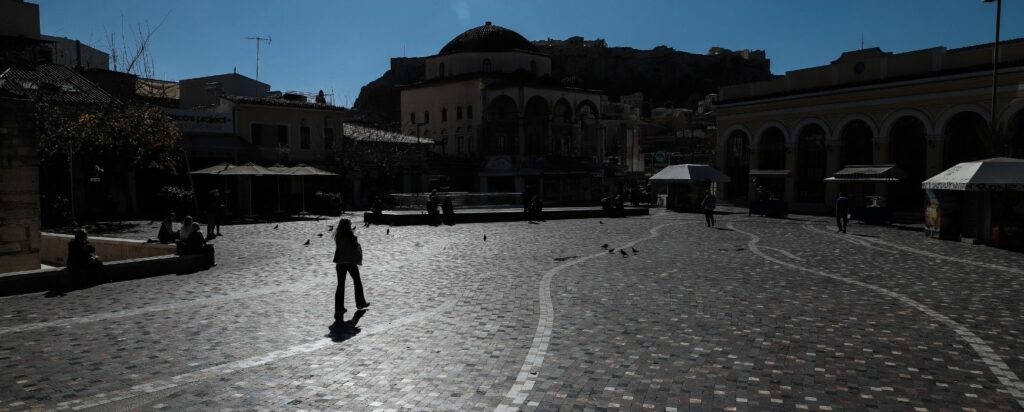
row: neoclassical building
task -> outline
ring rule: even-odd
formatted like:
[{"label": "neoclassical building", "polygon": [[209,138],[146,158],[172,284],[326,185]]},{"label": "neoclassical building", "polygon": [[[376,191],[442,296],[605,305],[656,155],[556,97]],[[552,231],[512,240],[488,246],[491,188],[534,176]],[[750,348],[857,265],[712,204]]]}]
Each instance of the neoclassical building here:
[{"label": "neoclassical building", "polygon": [[[846,52],[828,65],[791,71],[773,80],[720,88],[715,109],[718,127],[715,161],[734,181],[720,188],[723,198],[735,199],[750,198],[754,190],[749,183],[751,171],[774,184],[775,194],[785,199],[797,210],[823,209],[840,189],[834,184],[826,185],[822,180],[847,165],[895,164],[908,175],[898,186],[875,185],[875,194],[886,195],[894,209],[921,213],[923,198],[920,182],[960,162],[1000,156],[1024,157],[1024,39],[1002,43],[996,109],[992,111],[992,44],[953,49],[939,47],[896,54],[875,48]],[[993,138],[989,123],[994,115],[997,134]]]},{"label": "neoclassical building", "polygon": [[488,22],[454,37],[435,55],[427,57],[424,78],[418,83],[401,86],[402,129],[404,133],[432,139],[438,143],[434,149],[446,162],[440,167],[451,181],[453,190],[468,190],[486,192],[519,192],[529,185],[547,201],[582,202],[591,200],[601,192],[600,179],[593,174],[600,172],[600,111],[607,98],[600,92],[568,87],[561,80],[551,78],[551,57],[540,53],[532,43],[516,32]]}]

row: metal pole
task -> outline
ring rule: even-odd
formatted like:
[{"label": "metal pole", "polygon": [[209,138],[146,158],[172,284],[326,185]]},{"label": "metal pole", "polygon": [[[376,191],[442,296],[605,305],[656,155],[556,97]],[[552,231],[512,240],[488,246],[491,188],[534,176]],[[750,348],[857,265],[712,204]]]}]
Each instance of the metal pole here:
[{"label": "metal pole", "polygon": [[69,142],[69,195],[71,211],[72,225],[78,225],[75,217],[75,205],[73,169],[73,148],[71,142]]},{"label": "metal pole", "polygon": [[[998,142],[997,117],[997,92],[998,72],[999,56],[1000,34],[1001,12],[1001,6],[1002,0],[995,0],[996,4],[995,38],[993,46],[992,80],[991,103],[991,115],[990,124],[992,143]],[[1008,157],[1010,156],[1009,138],[1004,142],[1004,155]]]},{"label": "metal pole", "polygon": [[199,217],[198,196],[195,189],[194,180],[191,171],[190,165],[187,152],[185,149],[182,149],[186,165],[186,169],[188,177],[189,177],[190,185],[193,197],[193,201],[195,210],[195,216]]}]

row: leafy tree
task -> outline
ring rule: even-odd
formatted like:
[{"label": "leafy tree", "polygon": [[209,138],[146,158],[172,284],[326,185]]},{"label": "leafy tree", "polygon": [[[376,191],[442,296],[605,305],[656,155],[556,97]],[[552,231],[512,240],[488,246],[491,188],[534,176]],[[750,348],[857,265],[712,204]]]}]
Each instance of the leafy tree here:
[{"label": "leafy tree", "polygon": [[180,132],[171,118],[158,108],[142,104],[127,104],[115,102],[93,109],[82,109],[56,104],[49,100],[44,99],[37,102],[37,124],[40,136],[40,154],[44,163],[68,158],[70,152],[77,160],[97,165],[108,171],[123,172],[141,169],[158,169],[174,171],[180,151]]}]

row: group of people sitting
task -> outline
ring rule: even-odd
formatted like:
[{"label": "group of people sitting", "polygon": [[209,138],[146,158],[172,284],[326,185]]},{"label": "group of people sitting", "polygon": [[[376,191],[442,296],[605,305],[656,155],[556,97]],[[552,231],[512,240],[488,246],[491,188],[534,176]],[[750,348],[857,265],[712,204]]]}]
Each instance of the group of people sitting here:
[{"label": "group of people sitting", "polygon": [[[441,224],[452,225],[454,224],[454,207],[450,197],[445,197],[442,201],[439,197],[436,189],[433,189],[428,197],[426,205],[428,215],[431,217],[431,224],[436,226]],[[440,215],[438,209],[439,205],[440,207]]]},{"label": "group of people sitting", "polygon": [[161,223],[157,238],[158,241],[163,244],[175,243],[178,255],[195,254],[202,254],[206,256],[209,261],[210,266],[214,266],[214,251],[213,246],[207,243],[207,237],[204,237],[199,223],[193,221],[192,216],[186,216],[182,221],[181,230],[175,231],[173,227],[176,216],[174,213],[170,213],[166,219]]}]

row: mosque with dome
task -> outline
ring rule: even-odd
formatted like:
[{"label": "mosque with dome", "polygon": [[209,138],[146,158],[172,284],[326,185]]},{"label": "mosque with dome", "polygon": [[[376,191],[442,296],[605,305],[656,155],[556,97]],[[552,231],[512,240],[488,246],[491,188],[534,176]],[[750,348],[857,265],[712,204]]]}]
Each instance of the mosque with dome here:
[{"label": "mosque with dome", "polygon": [[457,36],[441,48],[437,54],[426,58],[425,72],[421,81],[400,86],[402,132],[437,141],[435,149],[445,160],[439,171],[448,177],[452,190],[488,192],[520,192],[528,187],[547,201],[566,203],[593,201],[601,197],[602,156],[600,111],[608,98],[599,91],[574,88],[552,77],[552,60],[527,39],[514,31],[487,22]]}]

